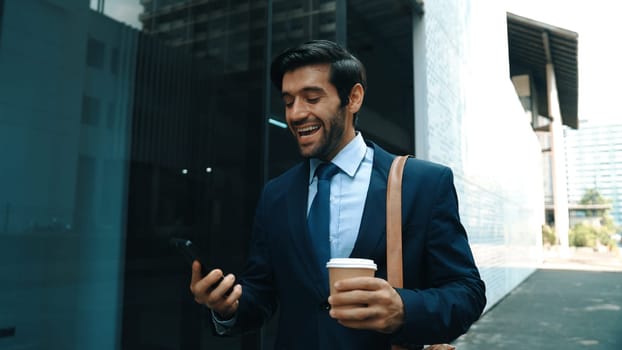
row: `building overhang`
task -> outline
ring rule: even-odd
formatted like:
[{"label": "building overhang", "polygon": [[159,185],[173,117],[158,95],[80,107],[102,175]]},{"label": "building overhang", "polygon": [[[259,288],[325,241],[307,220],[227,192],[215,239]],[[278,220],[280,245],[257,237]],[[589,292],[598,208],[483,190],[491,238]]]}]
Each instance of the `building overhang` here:
[{"label": "building overhang", "polygon": [[[609,203],[601,204],[585,204],[569,203],[568,208],[569,211],[594,211],[598,210],[600,211],[611,210],[613,206]],[[546,210],[547,209],[553,210],[554,208],[553,204],[548,203],[544,205]]]},{"label": "building overhang", "polygon": [[578,129],[578,66],[577,62],[578,40],[577,33],[533,20],[507,12],[508,37],[510,72],[511,77],[528,74],[533,83],[537,110],[538,114],[547,117],[552,117],[547,95],[547,87],[546,68],[548,62],[552,63],[554,72],[562,123],[574,129]]}]

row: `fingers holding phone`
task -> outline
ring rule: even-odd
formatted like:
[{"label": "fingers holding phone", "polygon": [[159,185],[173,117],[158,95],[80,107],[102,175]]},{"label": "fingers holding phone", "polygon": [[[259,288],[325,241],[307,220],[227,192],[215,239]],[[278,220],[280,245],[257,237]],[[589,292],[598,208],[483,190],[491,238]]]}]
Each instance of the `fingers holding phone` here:
[{"label": "fingers holding phone", "polygon": [[190,289],[194,296],[197,303],[204,304],[225,319],[232,317],[237,310],[239,303],[238,301],[242,293],[242,286],[235,283],[235,276],[231,274],[224,276],[223,272],[219,269],[213,269],[202,278],[201,267],[200,262],[196,261],[192,265],[192,276]]},{"label": "fingers holding phone", "polygon": [[225,277],[221,269],[208,269],[201,261],[199,254],[192,241],[185,238],[172,237],[169,241],[183,256],[187,263],[192,265],[192,276],[190,289],[194,296],[196,302],[207,306],[214,311],[225,318],[231,317],[237,309],[238,305],[238,301],[242,293],[242,289],[241,285],[235,285],[235,276],[231,274]]}]

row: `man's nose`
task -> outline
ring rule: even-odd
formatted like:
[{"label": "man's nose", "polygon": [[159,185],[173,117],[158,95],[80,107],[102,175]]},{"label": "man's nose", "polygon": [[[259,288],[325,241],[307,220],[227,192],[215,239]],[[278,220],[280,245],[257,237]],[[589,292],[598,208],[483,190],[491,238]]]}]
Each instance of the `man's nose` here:
[{"label": "man's nose", "polygon": [[307,105],[304,101],[300,99],[296,99],[293,103],[290,109],[290,115],[292,119],[297,120],[306,118],[308,116],[309,110]]}]

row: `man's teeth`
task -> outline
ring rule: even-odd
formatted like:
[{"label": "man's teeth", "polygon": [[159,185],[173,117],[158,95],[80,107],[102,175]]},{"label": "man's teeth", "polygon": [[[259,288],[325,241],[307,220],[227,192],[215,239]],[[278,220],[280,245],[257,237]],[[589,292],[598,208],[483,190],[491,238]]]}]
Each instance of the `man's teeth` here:
[{"label": "man's teeth", "polygon": [[299,134],[303,135],[307,135],[316,130],[320,128],[320,126],[316,126],[318,125],[314,126],[310,126],[298,129]]}]

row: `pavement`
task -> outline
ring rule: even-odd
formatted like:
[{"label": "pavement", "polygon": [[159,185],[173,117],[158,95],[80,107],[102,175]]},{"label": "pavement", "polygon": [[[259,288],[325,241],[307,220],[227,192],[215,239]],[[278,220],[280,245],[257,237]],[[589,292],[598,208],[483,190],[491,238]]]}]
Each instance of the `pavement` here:
[{"label": "pavement", "polygon": [[467,333],[453,343],[459,350],[491,349],[532,350],[562,349],[567,350],[622,350],[622,249],[613,252],[583,248],[578,248],[561,255],[557,249],[546,250],[544,261],[534,273],[499,302],[488,310],[471,328]]}]

